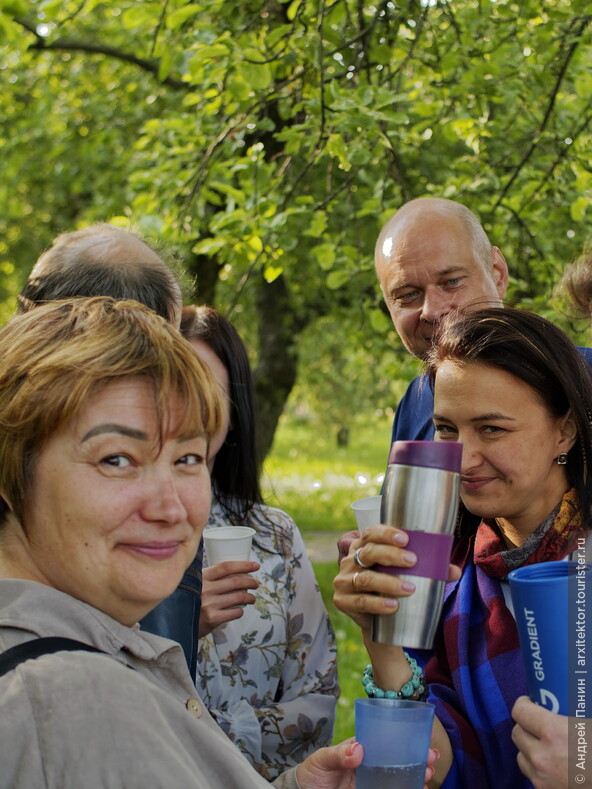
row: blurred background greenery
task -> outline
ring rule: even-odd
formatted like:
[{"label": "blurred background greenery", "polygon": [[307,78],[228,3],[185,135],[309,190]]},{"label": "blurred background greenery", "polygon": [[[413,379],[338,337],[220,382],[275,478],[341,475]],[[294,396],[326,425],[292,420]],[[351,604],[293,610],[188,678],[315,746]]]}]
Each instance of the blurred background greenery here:
[{"label": "blurred background greenery", "polygon": [[288,511],[304,534],[311,531],[347,531],[355,526],[350,505],[355,499],[379,493],[387,461],[393,414],[367,414],[365,423],[360,422],[352,434],[347,446],[338,446],[334,429],[326,428],[315,418],[296,417],[288,413],[283,416],[276,434],[272,450],[264,465],[264,491],[267,503]]},{"label": "blurred background greenery", "polygon": [[339,534],[356,527],[350,503],[357,498],[379,493],[386,464],[391,432],[392,415],[379,412],[368,416],[367,421],[356,429],[347,447],[338,447],[334,432],[326,430],[315,418],[285,414],[280,421],[272,450],[265,463],[265,491],[267,503],[284,509],[293,517],[309,544],[318,531],[335,532],[334,538],[328,541],[327,561],[312,561],[316,577],[336,634],[338,649],[338,666],[341,695],[338,704],[334,741],[339,742],[354,735],[354,699],[362,696],[361,673],[368,660],[361,640],[359,628],[333,605],[333,579],[337,571],[337,551],[335,545]]},{"label": "blurred background greenery", "polygon": [[359,627],[348,617],[336,609],[332,602],[333,590],[333,581],[338,565],[334,562],[313,563],[318,583],[336,634],[338,655],[338,670],[341,693],[338,703],[333,742],[337,743],[354,735],[354,699],[366,696],[361,684],[362,671],[369,661],[361,639]]}]

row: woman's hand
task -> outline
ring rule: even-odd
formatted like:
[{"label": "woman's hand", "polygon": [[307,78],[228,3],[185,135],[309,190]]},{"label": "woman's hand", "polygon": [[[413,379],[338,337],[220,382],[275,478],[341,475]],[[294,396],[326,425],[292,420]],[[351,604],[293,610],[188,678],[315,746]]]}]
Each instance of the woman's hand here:
[{"label": "woman's hand", "polygon": [[242,606],[254,603],[257,598],[246,590],[258,588],[258,581],[249,574],[254,572],[260,567],[259,563],[250,561],[227,561],[203,569],[202,602],[199,623],[199,637],[203,637],[222,624],[243,617],[243,610]]},{"label": "woman's hand", "polygon": [[391,527],[377,525],[364,530],[361,536],[350,541],[349,554],[341,559],[339,571],[334,581],[334,603],[338,609],[349,615],[365,632],[371,629],[372,614],[394,613],[398,606],[397,597],[409,596],[414,589],[413,585],[404,585],[399,577],[360,567],[354,560],[355,551],[359,548],[358,555],[361,562],[369,568],[376,563],[402,568],[411,567],[416,561],[415,555],[404,550],[409,538],[404,531]]},{"label": "woman's hand", "polygon": [[[376,564],[401,568],[402,573],[416,563],[417,557],[413,552],[405,550],[408,540],[406,532],[397,528],[381,525],[366,528],[361,536],[351,542],[349,554],[342,559],[338,574],[334,581],[334,602],[337,608],[350,616],[361,628],[365,633],[370,632],[372,615],[393,613],[399,607],[398,598],[410,596],[416,588],[412,581],[402,579],[398,576],[376,571],[370,568]],[[449,580],[457,580],[460,576],[460,568],[450,564]],[[354,555],[357,548],[359,560],[369,569],[361,568],[354,560]]]},{"label": "woman's hand", "polygon": [[342,535],[339,539],[337,544],[338,550],[338,564],[340,565],[342,560],[349,554],[353,541],[360,537],[360,532],[356,530],[352,530]]},{"label": "woman's hand", "polygon": [[[363,747],[352,738],[337,745],[320,749],[310,756],[296,768],[296,776],[301,789],[356,789],[355,768],[361,764],[363,756]],[[430,780],[434,773],[433,764],[439,755],[436,750],[430,749],[428,756],[425,779],[426,783]]]},{"label": "woman's hand", "polygon": [[512,708],[512,716],[516,724],[512,731],[512,738],[519,751],[517,759],[520,770],[531,782],[536,789],[561,789],[568,786],[568,734],[570,723],[575,724],[576,720],[549,711],[535,704],[527,696],[520,696]]}]

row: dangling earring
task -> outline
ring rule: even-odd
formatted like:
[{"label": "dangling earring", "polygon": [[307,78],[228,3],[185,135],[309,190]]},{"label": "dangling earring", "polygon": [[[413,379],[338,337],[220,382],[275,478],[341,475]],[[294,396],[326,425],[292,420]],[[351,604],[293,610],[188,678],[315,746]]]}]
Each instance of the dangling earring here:
[{"label": "dangling earring", "polygon": [[560,465],[565,465],[567,464],[568,454],[566,452],[560,453],[557,459],[557,464]]}]

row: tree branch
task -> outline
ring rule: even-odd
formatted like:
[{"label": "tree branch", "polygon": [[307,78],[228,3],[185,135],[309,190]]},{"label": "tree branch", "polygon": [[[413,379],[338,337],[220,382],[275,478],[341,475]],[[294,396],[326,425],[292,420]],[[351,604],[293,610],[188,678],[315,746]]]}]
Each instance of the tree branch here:
[{"label": "tree branch", "polygon": [[162,7],[161,12],[159,16],[158,22],[154,32],[153,39],[150,52],[150,57],[153,57],[155,52],[160,32],[164,24],[168,7],[169,0],[165,0]]},{"label": "tree branch", "polygon": [[567,54],[562,63],[543,117],[538,129],[535,133],[531,144],[523,155],[520,161],[516,166],[512,175],[506,184],[492,209],[493,212],[500,206],[524,167],[538,146],[540,139],[548,124],[555,106],[556,99],[570,62],[580,42],[580,38],[592,19],[592,16],[586,16],[581,19],[578,29],[575,34],[575,39],[568,48]]},{"label": "tree branch", "polygon": [[589,128],[592,118],[592,114],[590,110],[592,106],[592,100],[590,100],[587,105],[583,113],[583,119],[575,131],[569,134],[573,142],[569,145],[563,142],[563,146],[558,153],[548,169],[532,192],[531,197],[524,201],[518,210],[522,212],[526,207],[532,203],[536,196],[540,195],[541,191],[552,178],[556,169],[564,158],[565,158],[582,132]]},{"label": "tree branch", "polygon": [[[34,27],[24,20],[16,19],[15,21],[35,36],[36,41],[29,46],[28,50],[47,51],[57,51],[80,52],[103,55],[128,63],[135,65],[157,77],[158,73],[158,61],[150,59],[141,58],[116,48],[101,44],[96,44],[75,39],[59,38],[53,41],[49,41],[39,35]],[[190,83],[170,77],[163,78],[159,83],[177,90],[190,91],[195,87]]]}]

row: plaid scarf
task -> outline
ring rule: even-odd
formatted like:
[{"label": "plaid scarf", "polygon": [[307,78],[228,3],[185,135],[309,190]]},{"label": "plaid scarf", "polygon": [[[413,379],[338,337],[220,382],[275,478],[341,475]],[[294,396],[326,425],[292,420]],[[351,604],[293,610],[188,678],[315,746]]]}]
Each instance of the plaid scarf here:
[{"label": "plaid scarf", "polygon": [[447,585],[444,607],[432,657],[425,668],[430,690],[429,700],[436,704],[436,713],[449,735],[454,754],[454,762],[442,789],[530,789],[531,784],[518,768],[516,748],[511,739],[513,723],[510,712],[517,697],[526,693],[526,681],[515,622],[505,603],[501,580],[519,560],[521,564],[561,559],[573,549],[574,535],[582,532],[582,520],[574,505],[573,491],[569,491],[555,512],[532,536],[537,535],[526,552],[523,547],[507,551],[495,524],[481,522],[476,533],[466,534],[458,540],[451,560],[463,568],[462,579]]},{"label": "plaid scarf", "polygon": [[547,561],[559,560],[576,549],[577,541],[583,529],[583,521],[578,509],[575,489],[571,488],[564,496],[562,500],[550,515],[521,546],[511,549],[505,547],[502,534],[495,521],[482,521],[477,530],[474,552],[474,562],[490,577],[503,578],[512,570],[520,566]]}]

